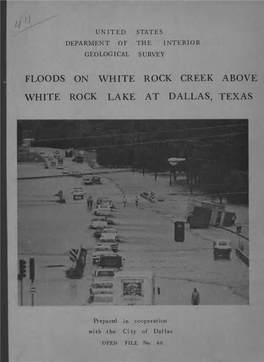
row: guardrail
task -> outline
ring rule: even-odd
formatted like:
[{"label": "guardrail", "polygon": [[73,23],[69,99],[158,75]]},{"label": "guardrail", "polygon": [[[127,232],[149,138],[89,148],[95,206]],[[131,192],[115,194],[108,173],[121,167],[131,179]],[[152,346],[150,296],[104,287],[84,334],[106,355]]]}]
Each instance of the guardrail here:
[{"label": "guardrail", "polygon": [[[76,177],[76,175],[68,174],[61,174],[57,175],[52,175],[34,176],[18,177],[17,180],[21,180],[40,179],[54,178],[69,177]],[[101,174],[107,174],[111,173],[120,172],[130,171],[130,169],[117,169],[119,170],[103,171],[97,171],[81,172],[77,171],[80,176],[95,176]]]}]

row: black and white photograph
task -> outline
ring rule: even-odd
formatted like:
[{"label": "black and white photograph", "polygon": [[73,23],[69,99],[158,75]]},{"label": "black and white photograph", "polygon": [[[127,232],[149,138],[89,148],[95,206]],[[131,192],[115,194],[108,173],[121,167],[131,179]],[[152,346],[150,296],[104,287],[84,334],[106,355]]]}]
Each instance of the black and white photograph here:
[{"label": "black and white photograph", "polygon": [[164,305],[170,306],[199,305],[249,305],[249,237],[248,119],[202,119],[136,120],[132,119],[116,120],[111,119],[99,120],[29,120],[17,120],[18,279],[18,306],[141,306]]}]

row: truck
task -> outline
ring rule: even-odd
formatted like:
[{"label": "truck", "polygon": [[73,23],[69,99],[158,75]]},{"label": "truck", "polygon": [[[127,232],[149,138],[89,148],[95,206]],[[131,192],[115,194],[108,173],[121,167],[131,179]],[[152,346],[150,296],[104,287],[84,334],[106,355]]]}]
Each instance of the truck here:
[{"label": "truck", "polygon": [[115,274],[113,279],[114,283],[114,305],[122,306],[129,305],[131,306],[136,305],[155,305],[155,273],[148,271],[120,271]]}]

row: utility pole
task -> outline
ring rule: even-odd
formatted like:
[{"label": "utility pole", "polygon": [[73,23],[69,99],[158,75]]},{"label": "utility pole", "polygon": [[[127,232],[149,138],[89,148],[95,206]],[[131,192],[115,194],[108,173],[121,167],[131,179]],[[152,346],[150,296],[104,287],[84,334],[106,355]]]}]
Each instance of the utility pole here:
[{"label": "utility pole", "polygon": [[145,150],[144,146],[142,146],[143,151],[142,154],[143,164],[142,171],[144,177],[145,174]]},{"label": "utility pole", "polygon": [[193,192],[193,158],[191,158],[191,162],[190,177],[190,191],[192,195]]},{"label": "utility pole", "polygon": [[133,137],[133,142],[132,140],[133,145],[132,154],[132,172],[134,173],[135,170],[134,165],[134,158],[135,148],[134,135]]}]

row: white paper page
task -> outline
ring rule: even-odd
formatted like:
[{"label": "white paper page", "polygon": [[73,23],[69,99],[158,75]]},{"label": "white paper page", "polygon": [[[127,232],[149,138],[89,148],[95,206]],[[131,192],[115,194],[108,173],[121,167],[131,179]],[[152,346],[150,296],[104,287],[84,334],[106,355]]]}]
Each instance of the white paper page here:
[{"label": "white paper page", "polygon": [[[7,1],[7,160],[9,303],[9,327],[10,361],[250,361],[263,361],[263,194],[262,189],[263,119],[263,44],[264,34],[262,2],[221,2],[29,1]],[[101,269],[91,262],[97,240],[89,226],[99,209],[94,209],[97,197],[110,197],[117,208],[109,212],[121,239],[119,250],[124,259],[123,270],[116,274],[112,295],[104,290],[101,295],[108,295],[111,301],[98,305],[87,302],[91,291],[96,294],[92,273]],[[167,161],[172,158],[189,170],[198,167],[197,178],[217,157],[212,152],[215,138],[223,140],[226,149],[219,143],[220,155],[240,176],[225,170],[225,186],[232,183],[233,191],[222,191],[224,203],[220,204],[219,191],[205,191],[195,180],[186,185],[187,172],[180,173],[175,163]],[[207,228],[191,228],[186,218],[188,209],[211,209]],[[81,247],[88,252],[83,274],[76,280],[74,266],[81,254]],[[249,205],[230,202],[230,195],[246,193],[247,171],[249,183]],[[185,239],[182,244],[174,241],[174,225],[175,221],[184,222]],[[249,150],[248,169],[238,163],[230,147],[241,153],[241,160],[247,165],[247,149],[236,147],[238,142],[248,143]],[[231,260],[222,260],[223,250],[229,250],[228,244],[221,248],[214,240],[231,240]],[[229,211],[236,214],[236,224],[225,227],[224,220]],[[88,185],[82,177],[100,176],[102,185]],[[26,275],[22,283],[18,278],[20,260],[26,261]],[[190,305],[194,287],[200,294],[200,306]],[[35,276],[30,288],[29,261],[32,257],[35,263]],[[84,158],[84,163],[74,162],[64,153],[72,146],[75,158]],[[94,200],[93,210],[86,207],[86,199],[92,195]],[[223,163],[219,161],[219,183],[223,182]],[[172,155],[160,147],[167,143]],[[155,273],[155,286],[150,276],[146,271]],[[59,190],[67,204],[60,204]],[[66,273],[72,267],[73,277],[67,278]],[[58,157],[63,159],[63,169],[59,167]],[[241,237],[237,233],[237,226],[242,226]],[[219,253],[219,260],[214,260],[214,253]],[[153,151],[154,163],[148,154]],[[238,189],[236,183],[241,183],[242,191]]]}]

